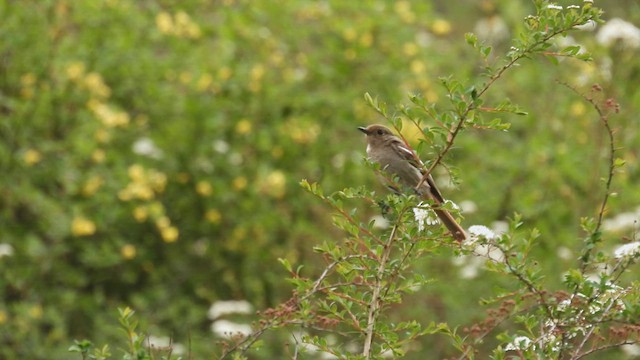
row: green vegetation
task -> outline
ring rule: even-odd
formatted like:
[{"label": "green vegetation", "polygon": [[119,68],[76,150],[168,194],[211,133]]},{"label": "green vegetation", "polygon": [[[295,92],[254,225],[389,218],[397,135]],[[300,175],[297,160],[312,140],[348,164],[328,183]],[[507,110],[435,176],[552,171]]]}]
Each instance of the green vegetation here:
[{"label": "green vegetation", "polygon": [[[640,209],[637,114],[640,110],[640,62],[639,6],[633,0],[603,5],[605,23],[574,26],[599,17],[598,2],[561,1],[562,10],[545,1],[465,1],[464,5],[438,1],[264,1],[0,0],[0,251],[0,359],[155,359],[240,357],[245,347],[253,359],[319,357],[316,350],[374,358],[391,353],[411,359],[503,356],[575,358],[582,351],[638,340],[639,297],[635,245]],[[470,246],[451,244],[437,225],[419,232],[413,214],[416,196],[390,196],[380,187],[364,157],[364,140],[355,127],[372,123],[393,125],[431,166],[445,196],[461,206],[464,227],[480,223],[494,229],[477,241],[513,260],[500,262]],[[563,342],[538,341],[538,348],[524,344],[548,332],[546,319],[562,325],[554,335]],[[253,322],[254,337],[229,336],[225,331],[243,330]],[[625,352],[613,345],[605,355],[625,359]],[[382,211],[390,225],[381,228]]]}]

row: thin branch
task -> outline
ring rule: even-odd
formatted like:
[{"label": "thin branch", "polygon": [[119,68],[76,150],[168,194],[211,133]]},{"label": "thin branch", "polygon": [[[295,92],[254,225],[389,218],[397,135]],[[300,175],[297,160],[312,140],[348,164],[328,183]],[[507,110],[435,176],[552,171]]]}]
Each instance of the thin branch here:
[{"label": "thin branch", "polygon": [[380,307],[380,295],[383,285],[384,274],[390,254],[392,249],[392,245],[395,239],[396,232],[398,228],[397,223],[393,228],[383,251],[377,271],[375,284],[373,289],[369,306],[369,309],[367,321],[366,334],[363,350],[363,356],[367,359],[371,359],[371,351],[377,318]]}]

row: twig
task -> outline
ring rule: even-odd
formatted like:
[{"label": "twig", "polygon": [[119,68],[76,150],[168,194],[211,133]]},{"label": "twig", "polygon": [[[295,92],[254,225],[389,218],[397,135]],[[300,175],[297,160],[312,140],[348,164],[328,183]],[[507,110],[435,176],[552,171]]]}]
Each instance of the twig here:
[{"label": "twig", "polygon": [[367,321],[366,334],[363,350],[363,356],[367,359],[371,359],[371,350],[378,312],[380,308],[380,295],[383,285],[384,274],[391,251],[396,232],[398,228],[397,223],[393,228],[383,251],[377,271],[375,284],[373,289],[369,306],[369,309]]}]

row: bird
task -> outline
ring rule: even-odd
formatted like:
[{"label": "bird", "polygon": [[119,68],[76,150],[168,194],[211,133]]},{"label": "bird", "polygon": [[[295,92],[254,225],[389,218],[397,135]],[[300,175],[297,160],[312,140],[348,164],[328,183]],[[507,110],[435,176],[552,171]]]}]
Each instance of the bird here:
[{"label": "bird", "polygon": [[[398,178],[400,185],[412,189],[423,198],[432,200],[434,204],[433,210],[440,220],[451,233],[454,239],[460,242],[464,241],[467,236],[464,230],[447,210],[440,208],[445,200],[430,174],[423,180],[426,168],[412,149],[400,138],[384,125],[375,124],[357,128],[366,135],[367,144],[366,151],[368,157],[371,162],[379,164],[381,170],[387,174]],[[394,192],[398,194],[402,192],[398,187],[386,180],[387,186]]]}]

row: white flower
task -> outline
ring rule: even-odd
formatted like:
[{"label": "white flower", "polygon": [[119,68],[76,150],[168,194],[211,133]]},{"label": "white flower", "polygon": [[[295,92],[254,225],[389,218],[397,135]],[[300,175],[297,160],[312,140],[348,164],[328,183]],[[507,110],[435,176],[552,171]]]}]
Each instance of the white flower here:
[{"label": "white flower", "polygon": [[633,227],[638,220],[640,216],[637,212],[627,212],[619,214],[613,218],[604,220],[602,226],[603,231],[610,231],[615,232],[625,230]]},{"label": "white flower", "polygon": [[532,343],[531,339],[525,336],[518,336],[510,343],[506,345],[505,349],[506,351],[515,350],[526,350]]},{"label": "white flower", "polygon": [[583,24],[574,26],[574,28],[579,30],[586,31],[592,31],[596,29],[597,25],[597,23],[593,20],[589,20]]},{"label": "white flower", "polygon": [[470,236],[470,238],[476,238],[482,237],[488,240],[492,240],[496,238],[497,237],[495,233],[490,229],[487,227],[483,225],[474,225],[469,227],[468,231]]},{"label": "white flower", "polygon": [[609,21],[603,26],[601,28],[596,37],[596,40],[603,45],[609,47],[618,42],[620,42],[623,47],[634,48],[640,48],[640,29],[635,26],[634,25],[619,18],[614,18]]},{"label": "white flower", "polygon": [[550,4],[546,7],[550,9],[561,10],[563,9],[563,7],[555,4]]},{"label": "white flower", "polygon": [[229,145],[226,141],[219,139],[220,140],[215,140],[213,143],[213,149],[217,152],[221,154],[227,153],[229,149]]},{"label": "white flower", "polygon": [[569,248],[564,246],[561,246],[556,249],[557,256],[561,259],[565,260],[569,260],[573,258],[573,253]]},{"label": "white flower", "polygon": [[0,245],[0,258],[4,257],[5,256],[12,256],[14,253],[14,249],[11,244],[3,243],[1,244]]},{"label": "white flower", "polygon": [[626,345],[622,345],[621,348],[624,353],[629,357],[636,357],[640,356],[640,345],[636,344],[628,344]]},{"label": "white flower", "polygon": [[496,234],[500,235],[508,232],[509,228],[509,223],[505,221],[495,221],[491,223],[491,228]]},{"label": "white flower", "polygon": [[459,271],[459,277],[462,279],[472,279],[477,277],[479,273],[480,268],[484,265],[485,259],[478,257],[468,257],[468,263],[461,267]]},{"label": "white flower", "polygon": [[614,252],[614,257],[618,258],[619,259],[621,258],[632,257],[636,255],[640,252],[640,241],[635,241],[637,242],[634,242],[622,245],[616,248]]},{"label": "white flower", "polygon": [[179,355],[183,355],[185,352],[185,348],[182,344],[178,343],[174,343],[169,337],[158,337],[151,335],[149,335],[145,344],[151,348],[160,349],[171,349],[172,354]]},{"label": "white flower", "polygon": [[381,215],[377,215],[372,217],[370,221],[373,221],[373,227],[379,229],[387,229],[389,226],[389,221],[382,216]]},{"label": "white flower", "polygon": [[137,140],[133,145],[132,150],[135,154],[145,156],[156,159],[162,159],[163,153],[154,143],[150,138],[144,137]]},{"label": "white flower", "polygon": [[490,17],[484,18],[477,22],[474,28],[474,32],[481,40],[497,42],[505,40],[509,37],[509,31],[508,26],[502,17],[495,15]]},{"label": "white flower", "polygon": [[481,256],[498,263],[502,263],[504,260],[504,253],[498,248],[494,246],[486,245],[477,245],[473,251],[475,255]]},{"label": "white flower", "polygon": [[468,214],[475,213],[478,209],[476,203],[470,200],[465,200],[460,203],[460,209],[461,207],[463,213]]},{"label": "white flower", "polygon": [[420,232],[424,231],[425,225],[434,225],[439,223],[438,218],[428,204],[424,204],[420,202],[417,207],[413,208],[414,216],[415,220],[418,224],[418,229]]},{"label": "white flower", "polygon": [[569,5],[568,4],[567,9],[580,9],[580,6],[576,5]]},{"label": "white flower", "polygon": [[226,338],[230,338],[234,337],[238,335],[247,336],[252,332],[251,326],[246,324],[241,324],[233,322],[226,320],[218,320],[211,325],[211,329],[213,333],[220,337]]},{"label": "white flower", "polygon": [[213,303],[208,312],[208,318],[214,320],[224,315],[231,314],[251,314],[253,310],[252,305],[248,302],[244,300],[231,300],[227,301],[220,301]]},{"label": "white flower", "polygon": [[243,163],[243,157],[240,153],[234,152],[235,153],[231,153],[228,157],[228,160],[231,165],[237,166]]}]

